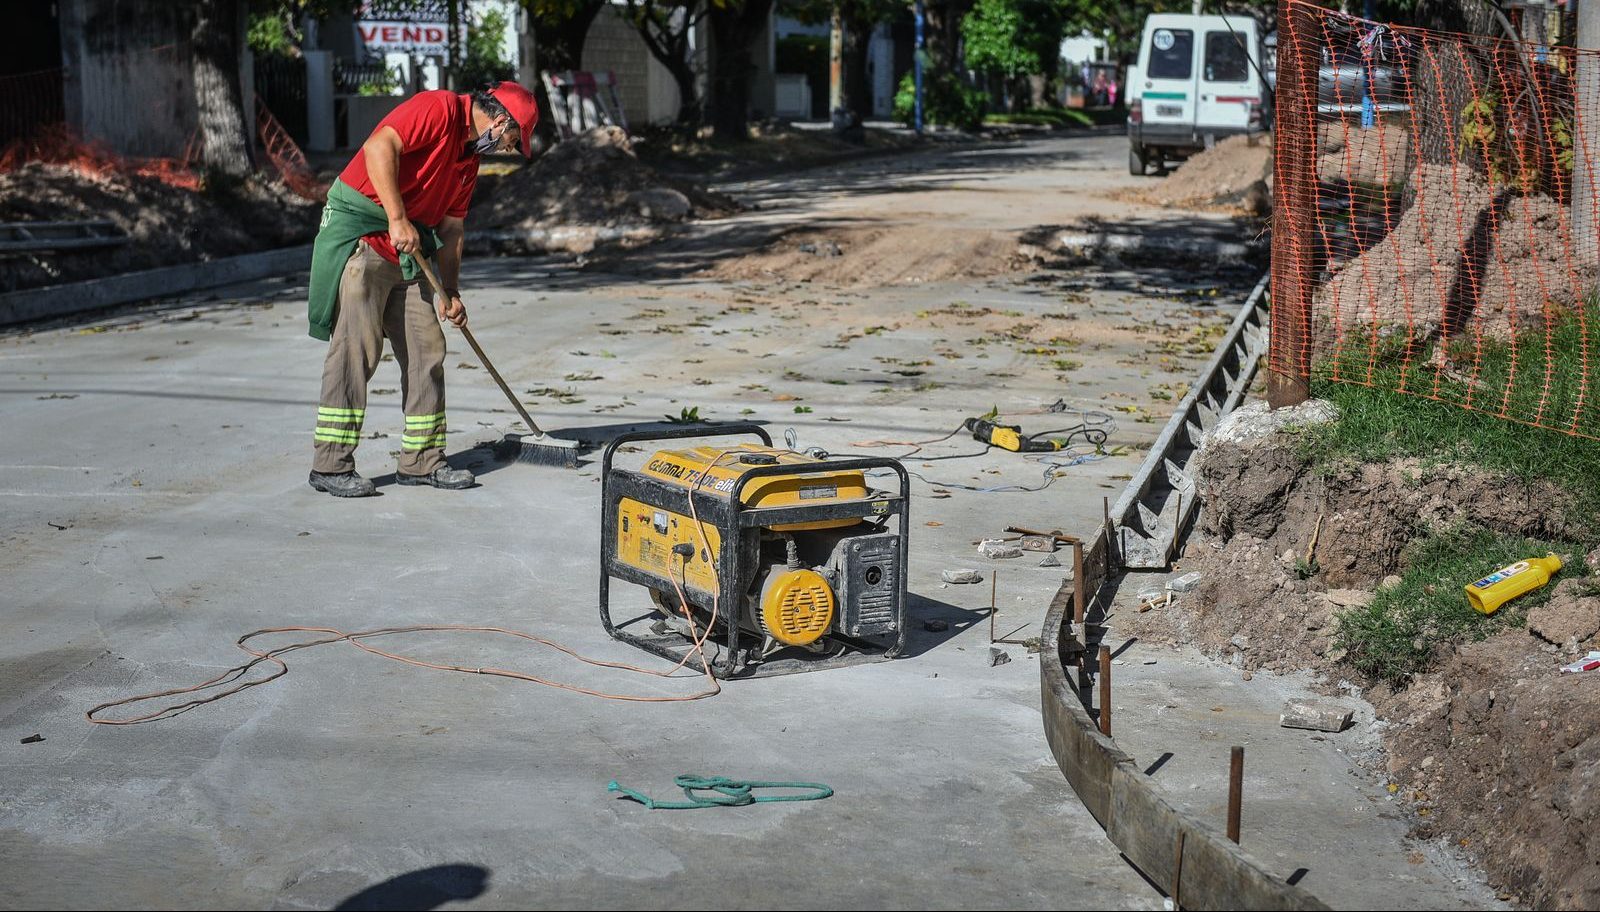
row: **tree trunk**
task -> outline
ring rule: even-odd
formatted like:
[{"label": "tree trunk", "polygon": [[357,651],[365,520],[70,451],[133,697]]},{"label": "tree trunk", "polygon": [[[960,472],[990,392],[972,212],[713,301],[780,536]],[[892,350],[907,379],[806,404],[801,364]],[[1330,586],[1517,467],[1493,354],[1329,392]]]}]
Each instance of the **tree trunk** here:
[{"label": "tree trunk", "polygon": [[191,40],[193,46],[192,71],[200,134],[203,142],[202,163],[206,172],[238,178],[246,177],[252,170],[251,142],[247,123],[254,119],[245,116],[239,79],[241,4],[238,0],[202,0],[196,4]]},{"label": "tree trunk", "polygon": [[463,54],[463,50],[460,33],[460,0],[447,0],[447,39],[448,49],[445,64],[445,87],[453,91],[460,91],[458,75]]},{"label": "tree trunk", "polygon": [[756,69],[751,57],[752,44],[766,22],[774,0],[745,0],[740,4],[713,8],[709,16],[712,39],[711,118],[714,137],[722,141],[740,142],[748,140],[751,78]]},{"label": "tree trunk", "polygon": [[844,108],[854,114],[858,124],[871,117],[873,109],[872,93],[867,74],[867,69],[872,31],[875,23],[845,16],[843,23],[844,52],[843,59]]},{"label": "tree trunk", "polygon": [[673,79],[679,95],[678,110],[674,121],[682,127],[698,123],[700,116],[700,101],[698,97],[697,75],[688,57],[691,35],[703,13],[700,2],[678,7],[667,17],[667,27],[661,28],[656,7],[629,0],[628,15],[650,54],[667,70]]},{"label": "tree trunk", "polygon": [[963,19],[975,4],[975,0],[929,0],[925,7],[926,29],[926,42],[932,70],[943,72],[959,72],[962,68],[960,49],[960,26]]},{"label": "tree trunk", "polygon": [[676,123],[681,126],[691,126],[699,123],[701,116],[701,103],[697,93],[697,75],[687,59],[679,58],[671,63],[663,62],[673,78],[679,94],[679,106]]}]

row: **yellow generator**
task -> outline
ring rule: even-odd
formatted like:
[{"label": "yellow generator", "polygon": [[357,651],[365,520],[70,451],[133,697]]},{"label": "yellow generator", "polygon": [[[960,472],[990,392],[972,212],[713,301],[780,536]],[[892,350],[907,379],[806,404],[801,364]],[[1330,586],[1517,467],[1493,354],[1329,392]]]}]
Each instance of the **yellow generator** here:
[{"label": "yellow generator", "polygon": [[[691,636],[716,621],[702,648],[713,673],[723,678],[788,673],[895,657],[905,641],[909,485],[899,461],[885,458],[817,458],[774,447],[761,426],[744,424],[636,432],[615,438],[604,451],[600,613],[606,629],[614,637],[675,661],[686,658],[697,668]],[[614,467],[614,456],[624,444],[646,441],[754,436],[762,443],[725,443],[656,451],[637,470]],[[612,619],[609,588],[614,577],[648,588],[657,610],[619,624]],[[899,479],[897,492],[873,490],[867,471],[889,470]]]}]

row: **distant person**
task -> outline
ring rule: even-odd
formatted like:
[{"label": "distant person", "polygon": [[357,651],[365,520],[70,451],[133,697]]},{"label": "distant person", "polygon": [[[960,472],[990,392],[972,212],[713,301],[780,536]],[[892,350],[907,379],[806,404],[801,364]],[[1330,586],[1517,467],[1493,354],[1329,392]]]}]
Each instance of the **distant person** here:
[{"label": "distant person", "polygon": [[1107,98],[1109,107],[1114,108],[1117,106],[1118,89],[1119,85],[1116,79],[1113,78],[1107,81]]},{"label": "distant person", "polygon": [[[363,433],[368,384],[377,369],[386,337],[400,369],[404,426],[396,477],[399,484],[462,490],[475,482],[472,472],[445,463],[446,420],[444,386],[445,341],[440,319],[462,327],[468,317],[458,289],[465,218],[484,153],[519,149],[527,157],[538,112],[533,96],[516,82],[501,82],[469,95],[442,90],[417,93],[385,116],[330,189],[313,250],[309,295],[310,336],[329,342],[322,378],[310,486],[340,498],[375,495],[374,483],[355,472],[354,454]],[[436,257],[443,294],[420,289],[416,256]]]},{"label": "distant person", "polygon": [[1093,83],[1093,95],[1095,106],[1104,106],[1107,92],[1106,83],[1106,77],[1103,70],[1096,70]]}]

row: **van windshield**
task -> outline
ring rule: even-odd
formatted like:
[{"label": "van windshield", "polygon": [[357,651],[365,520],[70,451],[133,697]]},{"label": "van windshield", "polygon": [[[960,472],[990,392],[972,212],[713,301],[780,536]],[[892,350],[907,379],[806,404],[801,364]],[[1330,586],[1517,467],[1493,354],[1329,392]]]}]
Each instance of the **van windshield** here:
[{"label": "van windshield", "polygon": [[1249,60],[1242,44],[1244,38],[1225,31],[1213,31],[1206,34],[1204,78],[1212,82],[1246,82],[1249,77]]},{"label": "van windshield", "polygon": [[1152,31],[1150,57],[1147,78],[1190,80],[1192,74],[1193,52],[1193,31],[1186,29],[1168,29],[1163,28]]}]

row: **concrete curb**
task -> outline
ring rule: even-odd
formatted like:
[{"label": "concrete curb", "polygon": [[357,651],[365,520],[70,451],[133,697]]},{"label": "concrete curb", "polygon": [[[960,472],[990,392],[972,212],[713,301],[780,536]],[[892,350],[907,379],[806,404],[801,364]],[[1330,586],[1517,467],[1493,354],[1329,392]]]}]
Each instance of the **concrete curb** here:
[{"label": "concrete curb", "polygon": [[1062,231],[1057,234],[1055,240],[1060,249],[1072,255],[1087,257],[1096,257],[1108,254],[1155,257],[1178,256],[1232,264],[1243,262],[1256,252],[1264,252],[1265,248],[1248,243],[1211,238],[1170,236],[1157,234],[1079,231]]},{"label": "concrete curb", "polygon": [[198,290],[308,270],[312,247],[305,245],[206,261],[183,264],[86,281],[0,293],[0,326],[57,317],[156,298],[183,294]]},{"label": "concrete curb", "polygon": [[[1120,750],[1112,739],[1100,733],[1069,680],[1061,647],[1069,600],[1057,600],[1042,624],[1041,706],[1047,740],[1058,765],[1078,796],[1106,831],[1107,838],[1146,876],[1171,895],[1177,893],[1184,908],[1231,910],[1324,910],[1330,908],[1308,892],[1279,878],[1209,824],[1177,808],[1157,782],[1137,768],[1132,757]],[[1181,883],[1177,858],[1182,849]]]}]

